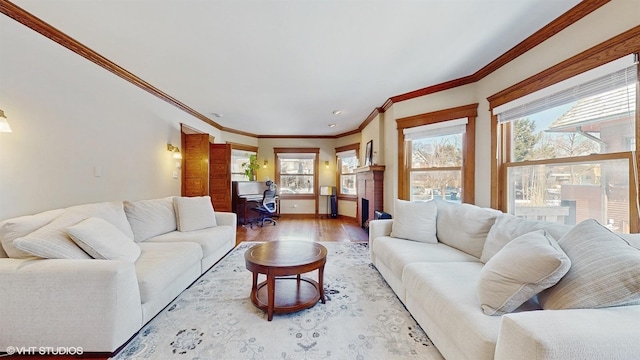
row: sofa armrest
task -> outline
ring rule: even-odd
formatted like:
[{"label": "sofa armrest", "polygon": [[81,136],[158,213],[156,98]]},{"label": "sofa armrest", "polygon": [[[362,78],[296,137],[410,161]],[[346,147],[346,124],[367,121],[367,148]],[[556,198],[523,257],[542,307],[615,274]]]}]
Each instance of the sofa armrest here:
[{"label": "sofa armrest", "polygon": [[640,352],[640,305],[597,309],[547,310],[523,312],[505,315],[502,319],[500,332],[496,343],[495,360],[520,359],[638,359]]},{"label": "sofa armrest", "polygon": [[369,242],[371,243],[375,238],[385,236],[390,236],[392,228],[393,219],[382,219],[378,220],[373,220],[369,221]]},{"label": "sofa armrest", "polygon": [[237,225],[237,214],[236,214],[232,212],[222,212],[216,211],[215,214],[217,225],[226,225],[231,226],[235,228]]},{"label": "sofa armrest", "polygon": [[142,312],[139,292],[134,264],[122,261],[105,260],[27,259],[7,259],[0,259],[0,349],[4,349],[8,346],[56,346],[82,347],[84,352],[113,352],[139,330],[142,325]]}]

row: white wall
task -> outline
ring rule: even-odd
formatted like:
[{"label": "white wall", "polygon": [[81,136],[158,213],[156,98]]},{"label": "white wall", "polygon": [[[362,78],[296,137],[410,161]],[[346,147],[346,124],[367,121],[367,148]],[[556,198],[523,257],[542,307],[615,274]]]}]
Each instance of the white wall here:
[{"label": "white wall", "polygon": [[[4,110],[14,133],[0,133],[0,219],[81,203],[129,199],[133,200],[180,194],[180,179],[173,179],[175,163],[165,146],[169,143],[180,146],[180,122],[220,137],[219,131],[136,87],[7,17],[1,16],[0,21],[0,109]],[[102,173],[100,177],[93,176],[96,169]]]}]

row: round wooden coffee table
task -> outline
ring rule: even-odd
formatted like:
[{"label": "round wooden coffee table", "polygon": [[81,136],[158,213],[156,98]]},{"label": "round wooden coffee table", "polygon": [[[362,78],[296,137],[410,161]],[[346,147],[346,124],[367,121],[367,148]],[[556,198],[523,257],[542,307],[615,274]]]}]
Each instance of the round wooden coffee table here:
[{"label": "round wooden coffee table", "polygon": [[[325,247],[315,242],[286,240],[288,241],[272,241],[253,246],[245,252],[246,268],[253,273],[253,281],[251,293],[251,300],[255,306],[267,312],[268,321],[272,320],[274,313],[289,313],[312,307],[319,301],[325,303],[323,284],[323,274],[327,251]],[[300,275],[318,269],[318,282]],[[266,274],[266,280],[258,284],[258,274]]]}]

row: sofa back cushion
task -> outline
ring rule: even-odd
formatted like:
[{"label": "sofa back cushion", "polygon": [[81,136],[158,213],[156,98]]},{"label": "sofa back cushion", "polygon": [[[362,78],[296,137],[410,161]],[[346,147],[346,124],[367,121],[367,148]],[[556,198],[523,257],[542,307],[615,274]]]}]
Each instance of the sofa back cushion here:
[{"label": "sofa back cushion", "polygon": [[119,201],[112,202],[109,202],[86,204],[69,207],[64,210],[67,212],[73,212],[82,215],[84,219],[91,217],[97,217],[107,221],[113,225],[128,237],[133,240],[134,236],[130,225],[124,211],[123,202]]},{"label": "sofa back cushion", "polygon": [[124,201],[124,210],[133,232],[135,242],[141,242],[153,237],[177,230],[176,218],[173,201],[174,196],[164,198],[135,201]]},{"label": "sofa back cushion", "polygon": [[413,202],[404,200],[396,199],[395,201],[394,214],[395,218],[392,224],[391,236],[393,237],[429,243],[437,243],[436,230],[437,207],[434,201],[425,202],[423,201],[417,201]]},{"label": "sofa back cushion", "polygon": [[510,241],[524,234],[538,230],[544,230],[555,239],[558,240],[570,230],[572,226],[558,223],[554,223],[542,221],[524,219],[508,214],[500,214],[491,228],[488,234],[482,252],[481,261],[486,264],[492,257]]},{"label": "sofa back cushion", "polygon": [[14,240],[25,236],[52,222],[56,218],[63,214],[64,210],[62,209],[55,209],[36,214],[9,219],[0,222],[0,241],[4,252],[6,252],[6,256],[2,256],[0,257],[22,258],[30,256],[14,246]]},{"label": "sofa back cushion", "polygon": [[461,204],[453,203],[441,200],[436,200],[437,210],[437,237],[439,241],[475,257],[480,259],[485,241],[488,233],[496,218],[502,212],[488,208],[483,208],[470,204]]}]

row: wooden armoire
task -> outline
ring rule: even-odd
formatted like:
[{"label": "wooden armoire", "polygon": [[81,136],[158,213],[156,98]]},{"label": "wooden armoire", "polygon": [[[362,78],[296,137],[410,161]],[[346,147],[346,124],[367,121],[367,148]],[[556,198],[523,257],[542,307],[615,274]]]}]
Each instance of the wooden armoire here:
[{"label": "wooden armoire", "polygon": [[182,179],[182,196],[210,196],[214,210],[228,212],[232,211],[231,200],[231,144],[216,144],[210,143],[209,134],[187,134],[183,132],[182,137],[183,158]]}]

